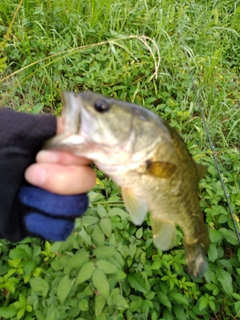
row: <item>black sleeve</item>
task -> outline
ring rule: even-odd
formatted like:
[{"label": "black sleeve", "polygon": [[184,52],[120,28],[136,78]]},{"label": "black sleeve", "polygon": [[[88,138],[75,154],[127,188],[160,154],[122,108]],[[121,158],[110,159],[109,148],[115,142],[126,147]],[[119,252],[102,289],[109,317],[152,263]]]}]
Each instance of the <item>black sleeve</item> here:
[{"label": "black sleeve", "polygon": [[56,134],[56,117],[51,115],[34,115],[17,112],[11,109],[0,109],[0,236],[11,241],[19,241],[30,234],[25,229],[23,223],[23,218],[26,208],[18,201],[18,195],[20,187],[26,183],[24,179],[24,173],[26,169],[31,163],[35,162],[35,156],[45,141]]}]

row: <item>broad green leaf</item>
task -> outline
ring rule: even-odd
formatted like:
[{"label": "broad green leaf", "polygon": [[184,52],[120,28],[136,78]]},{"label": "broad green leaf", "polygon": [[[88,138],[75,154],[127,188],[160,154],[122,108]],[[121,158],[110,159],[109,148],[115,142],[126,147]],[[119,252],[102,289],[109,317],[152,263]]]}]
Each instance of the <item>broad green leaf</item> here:
[{"label": "broad green leaf", "polygon": [[117,307],[126,308],[124,309],[128,308],[128,304],[126,299],[121,295],[120,294],[116,294],[114,295],[112,300],[115,306]]},{"label": "broad green leaf", "polygon": [[136,233],[136,237],[137,239],[141,239],[143,234],[143,228],[142,227],[138,229]]},{"label": "broad green leaf", "polygon": [[25,259],[29,258],[29,256],[26,251],[22,248],[14,248],[16,249],[12,249],[9,254],[10,258],[13,259],[19,258],[21,259]]},{"label": "broad green leaf", "polygon": [[209,306],[211,309],[212,310],[215,312],[216,308],[215,302],[211,300],[208,301],[209,305]]},{"label": "broad green leaf", "polygon": [[93,262],[89,262],[84,265],[83,266],[80,271],[77,277],[76,282],[78,284],[82,283],[91,278],[93,273],[95,269],[95,266]]},{"label": "broad green leaf", "polygon": [[238,301],[234,303],[234,305],[235,313],[239,315],[240,311],[240,301]]},{"label": "broad green leaf", "polygon": [[115,203],[121,201],[120,197],[116,195],[114,195],[110,196],[107,200],[107,202],[111,203]]},{"label": "broad green leaf", "polygon": [[86,215],[81,218],[82,221],[82,225],[86,227],[97,223],[99,220],[99,218],[92,216],[90,216]]},{"label": "broad green leaf", "polygon": [[49,285],[47,281],[45,279],[39,278],[33,278],[30,280],[30,284],[34,292],[35,292],[39,295],[43,295],[41,296],[46,297],[48,293],[49,289]]},{"label": "broad green leaf", "polygon": [[104,196],[101,194],[91,191],[90,191],[88,195],[89,197],[90,202],[92,203],[102,200],[104,200]]},{"label": "broad green leaf", "polygon": [[211,242],[218,242],[218,241],[222,240],[223,237],[221,232],[215,229],[211,229],[209,234]]},{"label": "broad green leaf", "polygon": [[151,266],[151,269],[154,270],[159,270],[161,267],[163,263],[162,264],[162,260],[155,260]]},{"label": "broad green leaf", "polygon": [[227,222],[228,218],[229,217],[225,214],[224,214],[220,216],[218,220],[219,224],[223,224],[223,223]]},{"label": "broad green leaf", "polygon": [[113,264],[105,260],[100,260],[96,262],[96,264],[100,270],[101,269],[105,274],[108,274],[115,273],[117,270],[116,266]]},{"label": "broad green leaf", "polygon": [[15,307],[11,305],[7,307],[0,307],[0,317],[2,317],[4,319],[10,319],[14,317],[17,313],[17,311]]},{"label": "broad green leaf", "polygon": [[157,292],[157,295],[159,299],[162,304],[169,308],[171,308],[171,302],[168,297],[167,295],[162,292]]},{"label": "broad green leaf", "polygon": [[84,228],[83,227],[79,233],[79,235],[82,239],[87,245],[92,245],[91,237],[88,235]]},{"label": "broad green leaf", "polygon": [[[124,267],[125,261],[122,256],[119,252],[115,251],[114,255],[114,259],[111,260],[111,262],[113,262],[117,267],[122,268]],[[118,262],[115,262],[116,261]]]},{"label": "broad green leaf", "polygon": [[157,311],[153,311],[151,315],[151,320],[158,320],[159,318],[156,312]]},{"label": "broad green leaf", "polygon": [[78,304],[79,310],[83,311],[87,311],[89,309],[88,304],[88,300],[87,299],[83,299],[79,301],[79,306]]},{"label": "broad green leaf", "polygon": [[[97,316],[96,315],[96,320],[107,320],[107,318],[106,313],[103,312],[101,313]],[[85,320],[87,319],[82,319]]]},{"label": "broad green leaf", "polygon": [[219,259],[217,262],[218,265],[224,268],[226,268],[229,270],[227,271],[231,273],[232,269],[232,267],[233,267],[230,261],[225,259]]},{"label": "broad green leaf", "polygon": [[87,263],[87,262],[89,258],[89,253],[84,249],[80,249],[72,256],[68,258],[67,264],[65,268],[68,268],[69,270],[76,269],[74,268],[79,269],[83,264]]},{"label": "broad green leaf", "polygon": [[130,254],[130,251],[128,246],[124,245],[120,247],[117,249],[121,252],[120,253],[125,260]]},{"label": "broad green leaf", "polygon": [[223,290],[229,295],[231,295],[233,292],[232,279],[230,274],[226,271],[217,267],[216,270],[217,277],[219,281],[222,285]]},{"label": "broad green leaf", "polygon": [[199,300],[199,310],[201,311],[207,307],[208,305],[208,301],[206,297],[204,296],[202,296]]},{"label": "broad green leaf", "polygon": [[44,269],[40,267],[38,267],[34,269],[33,274],[34,277],[41,277],[39,276],[43,273]]},{"label": "broad green leaf", "polygon": [[219,229],[219,231],[228,242],[233,245],[237,245],[238,244],[238,240],[235,232],[229,229],[224,228],[220,228],[222,229]]},{"label": "broad green leaf", "polygon": [[18,280],[17,279],[12,277],[13,278],[8,278],[7,281],[5,281],[2,285],[0,282],[0,288],[3,288],[7,290],[12,293],[14,293],[17,287]]},{"label": "broad green leaf", "polygon": [[185,298],[182,294],[175,292],[170,292],[169,295],[169,299],[170,297],[171,301],[174,301],[182,305],[188,305],[188,300],[187,302],[186,296]]},{"label": "broad green leaf", "polygon": [[115,245],[117,245],[117,241],[116,236],[113,232],[110,237],[109,242],[108,241],[109,245],[117,246]]},{"label": "broad green leaf", "polygon": [[179,320],[185,320],[187,319],[186,314],[183,307],[180,305],[174,305],[173,308],[176,318],[174,319]]},{"label": "broad green leaf", "polygon": [[123,266],[122,265],[119,261],[119,259],[115,259],[115,254],[114,257],[109,257],[107,260],[113,264],[119,269],[122,269]]},{"label": "broad green leaf", "polygon": [[144,300],[142,304],[142,310],[141,308],[142,312],[142,313],[147,314],[149,314],[149,310],[150,308],[148,302],[147,304],[148,300]]},{"label": "broad green leaf", "polygon": [[112,226],[111,221],[107,218],[102,218],[100,222],[100,226],[104,234],[109,238],[111,236],[112,230]]},{"label": "broad green leaf", "polygon": [[61,249],[63,242],[57,241],[53,243],[51,247],[51,252],[56,253],[60,251],[61,251]]},{"label": "broad green leaf", "polygon": [[36,266],[36,265],[35,261],[31,260],[29,261],[27,261],[24,265],[24,272],[26,275],[31,273],[34,269]]},{"label": "broad green leaf", "polygon": [[149,300],[151,300],[155,297],[156,293],[157,292],[152,291],[150,292],[146,295],[146,299]]},{"label": "broad green leaf", "polygon": [[129,247],[129,251],[131,258],[133,258],[136,252],[137,248],[137,246],[136,245],[131,243]]},{"label": "broad green leaf", "polygon": [[106,210],[102,205],[98,204],[97,207],[97,212],[98,214],[101,218],[107,216],[107,211]]},{"label": "broad green leaf", "polygon": [[234,293],[232,293],[232,295],[235,299],[240,300],[240,294]]},{"label": "broad green leaf", "polygon": [[65,275],[61,280],[58,285],[57,292],[58,299],[59,299],[61,303],[63,303],[67,297],[72,287],[73,282],[70,280],[68,275]]},{"label": "broad green leaf", "polygon": [[212,244],[210,244],[208,252],[208,254],[210,261],[214,262],[218,257],[218,249],[217,251],[216,245]]},{"label": "broad green leaf", "polygon": [[163,312],[163,318],[162,316],[161,320],[175,320],[175,318],[172,312],[172,310],[166,309],[164,309]]},{"label": "broad green leaf", "polygon": [[125,211],[119,208],[113,208],[108,212],[108,216],[117,216],[121,217],[122,220],[129,219],[130,221],[130,217],[129,214]]},{"label": "broad green leaf", "polygon": [[22,259],[16,258],[12,260],[8,260],[8,264],[12,267],[14,268],[18,268],[19,264],[20,264]]},{"label": "broad green leaf", "polygon": [[7,59],[6,55],[5,57],[0,58],[0,64],[2,65]]},{"label": "broad green leaf", "polygon": [[137,274],[137,273],[135,274],[129,274],[127,277],[128,280],[131,287],[134,289],[143,293],[146,293],[146,284],[141,274]]},{"label": "broad green leaf", "polygon": [[105,241],[104,235],[102,231],[98,225],[96,225],[92,234],[92,238],[95,244],[100,245],[98,246],[103,246]]},{"label": "broad green leaf", "polygon": [[106,303],[106,298],[101,294],[99,294],[95,296],[95,314],[96,316],[100,315]]},{"label": "broad green leaf", "polygon": [[216,285],[211,283],[207,283],[206,285],[205,283],[205,286],[208,290],[213,291],[215,289],[216,289],[217,286]]},{"label": "broad green leaf", "polygon": [[19,300],[13,303],[13,304],[16,308],[17,309],[22,309],[20,308],[25,307],[26,303],[26,299],[24,295],[20,293],[19,296]]},{"label": "broad green leaf", "polygon": [[119,281],[125,279],[127,275],[126,274],[126,273],[121,270],[118,270],[115,274],[116,279]]},{"label": "broad green leaf", "polygon": [[27,304],[26,307],[26,311],[28,312],[32,312],[33,307],[31,306],[33,305]]},{"label": "broad green leaf", "polygon": [[144,300],[140,297],[132,296],[131,294],[131,299],[134,299],[130,302],[129,309],[131,312],[135,312],[141,310],[141,307]]},{"label": "broad green leaf", "polygon": [[51,253],[51,245],[49,241],[45,241],[45,251],[43,252],[50,253]]},{"label": "broad green leaf", "polygon": [[113,256],[116,251],[116,248],[111,246],[101,246],[97,247],[94,251],[94,255],[99,259],[107,258]]},{"label": "broad green leaf", "polygon": [[35,315],[37,319],[38,320],[46,320],[46,318],[43,311],[35,310]]},{"label": "broad green leaf", "polygon": [[25,312],[25,306],[23,307],[22,308],[18,310],[17,317],[18,320],[22,318],[24,316]]},{"label": "broad green leaf", "polygon": [[108,283],[105,275],[101,270],[97,269],[96,269],[93,274],[93,283],[97,290],[105,297],[107,297],[109,294],[109,283]]}]

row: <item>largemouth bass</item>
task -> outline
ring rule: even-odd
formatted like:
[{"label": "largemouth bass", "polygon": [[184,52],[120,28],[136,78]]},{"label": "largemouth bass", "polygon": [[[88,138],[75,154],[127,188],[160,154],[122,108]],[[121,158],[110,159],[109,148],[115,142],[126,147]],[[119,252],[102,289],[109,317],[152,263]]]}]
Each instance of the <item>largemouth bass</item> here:
[{"label": "largemouth bass", "polygon": [[207,268],[206,254],[209,246],[209,238],[207,228],[203,221],[203,216],[199,206],[198,185],[205,167],[194,162],[184,142],[176,130],[172,128],[160,117],[147,109],[138,105],[103,97],[102,95],[88,91],[80,93],[63,92],[64,106],[63,116],[65,123],[65,130],[62,135],[54,137],[48,144],[48,148],[66,150],[78,155],[93,160],[97,167],[107,174],[121,187],[122,195],[126,208],[130,214],[133,222],[137,225],[141,225],[148,211],[151,213],[153,238],[156,247],[162,250],[168,250],[176,245],[176,224],[180,227],[184,235],[184,245],[188,270],[192,278],[198,278],[203,276]]}]

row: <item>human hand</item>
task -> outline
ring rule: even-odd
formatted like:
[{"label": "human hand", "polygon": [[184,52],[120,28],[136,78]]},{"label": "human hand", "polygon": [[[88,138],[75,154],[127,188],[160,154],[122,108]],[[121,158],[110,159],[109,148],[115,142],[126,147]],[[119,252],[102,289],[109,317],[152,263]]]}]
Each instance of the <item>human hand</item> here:
[{"label": "human hand", "polygon": [[[23,204],[31,208],[30,212],[24,218],[26,228],[34,234],[50,240],[65,240],[72,230],[74,226],[74,218],[80,216],[86,211],[88,204],[88,198],[86,194],[94,185],[96,180],[96,176],[92,168],[89,167],[90,161],[84,158],[75,156],[71,153],[59,151],[50,151],[40,150],[36,156],[36,163],[30,165],[25,172],[25,179],[32,185],[38,187],[26,186],[21,188],[19,198]],[[57,133],[60,134],[63,130],[61,119],[57,119]]]},{"label": "human hand", "polygon": [[[96,179],[96,175],[92,168],[89,167],[90,161],[84,158],[76,156],[67,152],[61,151],[49,151],[41,150],[36,157],[36,163],[29,166],[25,172],[25,179],[31,184],[57,194],[68,195],[80,194],[89,191],[94,186]],[[62,118],[57,118],[57,134],[60,134],[63,130]]]}]

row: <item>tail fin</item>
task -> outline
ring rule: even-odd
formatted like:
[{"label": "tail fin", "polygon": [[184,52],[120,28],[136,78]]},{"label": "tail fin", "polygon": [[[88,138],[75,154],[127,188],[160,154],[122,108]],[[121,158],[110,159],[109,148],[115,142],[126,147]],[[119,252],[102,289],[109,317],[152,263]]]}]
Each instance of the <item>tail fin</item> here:
[{"label": "tail fin", "polygon": [[184,239],[184,243],[186,258],[187,265],[188,267],[188,271],[192,279],[203,277],[206,271],[207,271],[208,263],[205,255],[206,255],[208,250],[210,241],[207,226],[201,221],[198,226],[198,238],[194,242],[192,237],[191,241],[189,238],[185,237]]},{"label": "tail fin", "polygon": [[192,279],[203,277],[206,271],[207,271],[208,263],[205,256],[204,252],[204,248],[202,246],[199,242],[195,242],[197,243],[189,244],[185,243],[184,245],[185,249],[187,266],[188,266],[188,271]]}]

